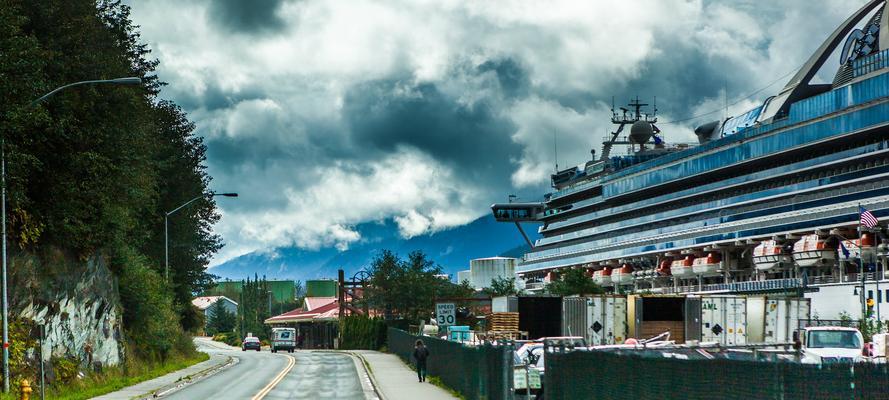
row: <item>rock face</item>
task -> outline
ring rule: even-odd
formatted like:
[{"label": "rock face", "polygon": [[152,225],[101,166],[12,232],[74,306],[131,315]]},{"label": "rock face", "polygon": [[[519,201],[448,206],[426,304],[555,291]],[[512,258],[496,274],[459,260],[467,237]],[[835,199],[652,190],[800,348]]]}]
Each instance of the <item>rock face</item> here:
[{"label": "rock face", "polygon": [[[78,266],[68,267],[66,273],[48,278],[42,277],[41,285],[31,281],[26,294],[19,290],[11,302],[19,317],[44,325],[46,334],[42,353],[45,360],[53,356],[78,360],[82,367],[117,365],[123,361],[124,351],[122,332],[122,310],[115,279],[100,257],[94,257]],[[34,266],[24,265],[24,270],[33,270]],[[37,261],[17,259],[27,264]],[[12,280],[22,281],[21,274]]]}]

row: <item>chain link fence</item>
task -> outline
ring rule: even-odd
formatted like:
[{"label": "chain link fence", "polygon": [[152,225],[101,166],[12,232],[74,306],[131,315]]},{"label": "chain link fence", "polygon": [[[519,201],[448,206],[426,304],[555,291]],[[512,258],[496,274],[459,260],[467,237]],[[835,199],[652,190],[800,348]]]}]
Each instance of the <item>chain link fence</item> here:
[{"label": "chain link fence", "polygon": [[470,347],[432,337],[411,335],[407,332],[393,328],[388,329],[388,347],[390,352],[397,355],[409,364],[413,364],[412,354],[417,339],[423,340],[430,353],[427,363],[427,371],[429,375],[438,377],[442,383],[458,392],[468,400],[508,400],[513,399],[513,348],[509,346],[501,346],[483,345]]},{"label": "chain link fence", "polygon": [[631,400],[660,399],[718,399],[722,400],[777,399],[785,400],[834,399],[872,399],[889,398],[889,367],[885,364],[862,363],[809,365],[792,362],[774,362],[722,359],[686,359],[668,358],[656,351],[649,351],[650,355],[605,352],[601,351],[546,352],[545,395],[547,400],[574,399],[626,399]]}]

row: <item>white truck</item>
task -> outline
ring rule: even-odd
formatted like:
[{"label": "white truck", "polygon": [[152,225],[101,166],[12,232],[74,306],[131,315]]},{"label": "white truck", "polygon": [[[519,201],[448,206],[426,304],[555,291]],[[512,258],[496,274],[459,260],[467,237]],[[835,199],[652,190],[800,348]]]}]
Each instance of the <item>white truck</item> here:
[{"label": "white truck", "polygon": [[273,328],[271,334],[271,351],[275,353],[280,350],[288,351],[292,353],[296,348],[296,332],[295,328]]},{"label": "white truck", "polygon": [[824,326],[813,326],[804,328],[794,333],[794,341],[799,345],[802,352],[802,363],[814,364],[843,362],[848,363],[869,361],[865,355],[863,336],[858,329],[850,327]]}]

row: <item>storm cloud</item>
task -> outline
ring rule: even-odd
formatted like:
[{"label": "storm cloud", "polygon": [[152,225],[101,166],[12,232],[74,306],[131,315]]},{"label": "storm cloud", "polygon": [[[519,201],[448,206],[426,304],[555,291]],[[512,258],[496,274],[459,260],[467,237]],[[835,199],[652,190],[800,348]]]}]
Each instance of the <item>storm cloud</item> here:
[{"label": "storm cloud", "polygon": [[[182,104],[206,141],[214,189],[242,193],[238,200],[220,200],[223,218],[216,228],[228,244],[213,263],[253,251],[283,246],[344,248],[363,239],[354,227],[363,222],[393,220],[405,238],[466,224],[488,212],[488,206],[514,193],[526,201],[542,198],[554,168],[584,163],[609,129],[612,96],[620,106],[635,96],[657,104],[667,141],[692,142],[694,124],[743,111],[780,90],[783,76],[797,68],[832,30],[864,1],[831,0],[769,2],[745,0],[722,1],[670,0],[555,2],[544,6],[534,1],[473,2],[451,1],[332,2],[279,0],[182,2],[160,0],[132,3],[132,15],[161,64],[158,73],[168,83],[161,95]],[[836,66],[831,65],[823,75],[832,76]]]},{"label": "storm cloud", "polygon": [[231,32],[254,33],[276,31],[283,27],[286,22],[278,14],[284,0],[252,0],[248,1],[238,0],[210,0],[210,16],[221,30]]}]

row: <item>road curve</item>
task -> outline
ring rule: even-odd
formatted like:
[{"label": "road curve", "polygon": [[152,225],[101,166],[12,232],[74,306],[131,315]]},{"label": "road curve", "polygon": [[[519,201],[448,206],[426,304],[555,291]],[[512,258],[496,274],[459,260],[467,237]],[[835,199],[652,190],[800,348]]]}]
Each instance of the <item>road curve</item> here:
[{"label": "road curve", "polygon": [[162,397],[166,399],[187,400],[204,399],[233,400],[247,399],[251,400],[262,391],[287,367],[292,358],[285,353],[273,354],[266,350],[261,352],[251,351],[243,352],[239,349],[205,339],[195,339],[200,351],[230,356],[238,359],[237,363],[209,377]]},{"label": "road curve", "polygon": [[205,339],[197,339],[198,349],[205,352],[221,354],[237,358],[237,363],[209,377],[162,397],[164,399],[187,400],[201,399],[228,400],[332,399],[355,400],[362,400],[366,398],[354,360],[348,354],[319,351],[298,351],[294,353],[271,353],[267,350],[259,352],[253,351],[243,352],[239,349]]}]

